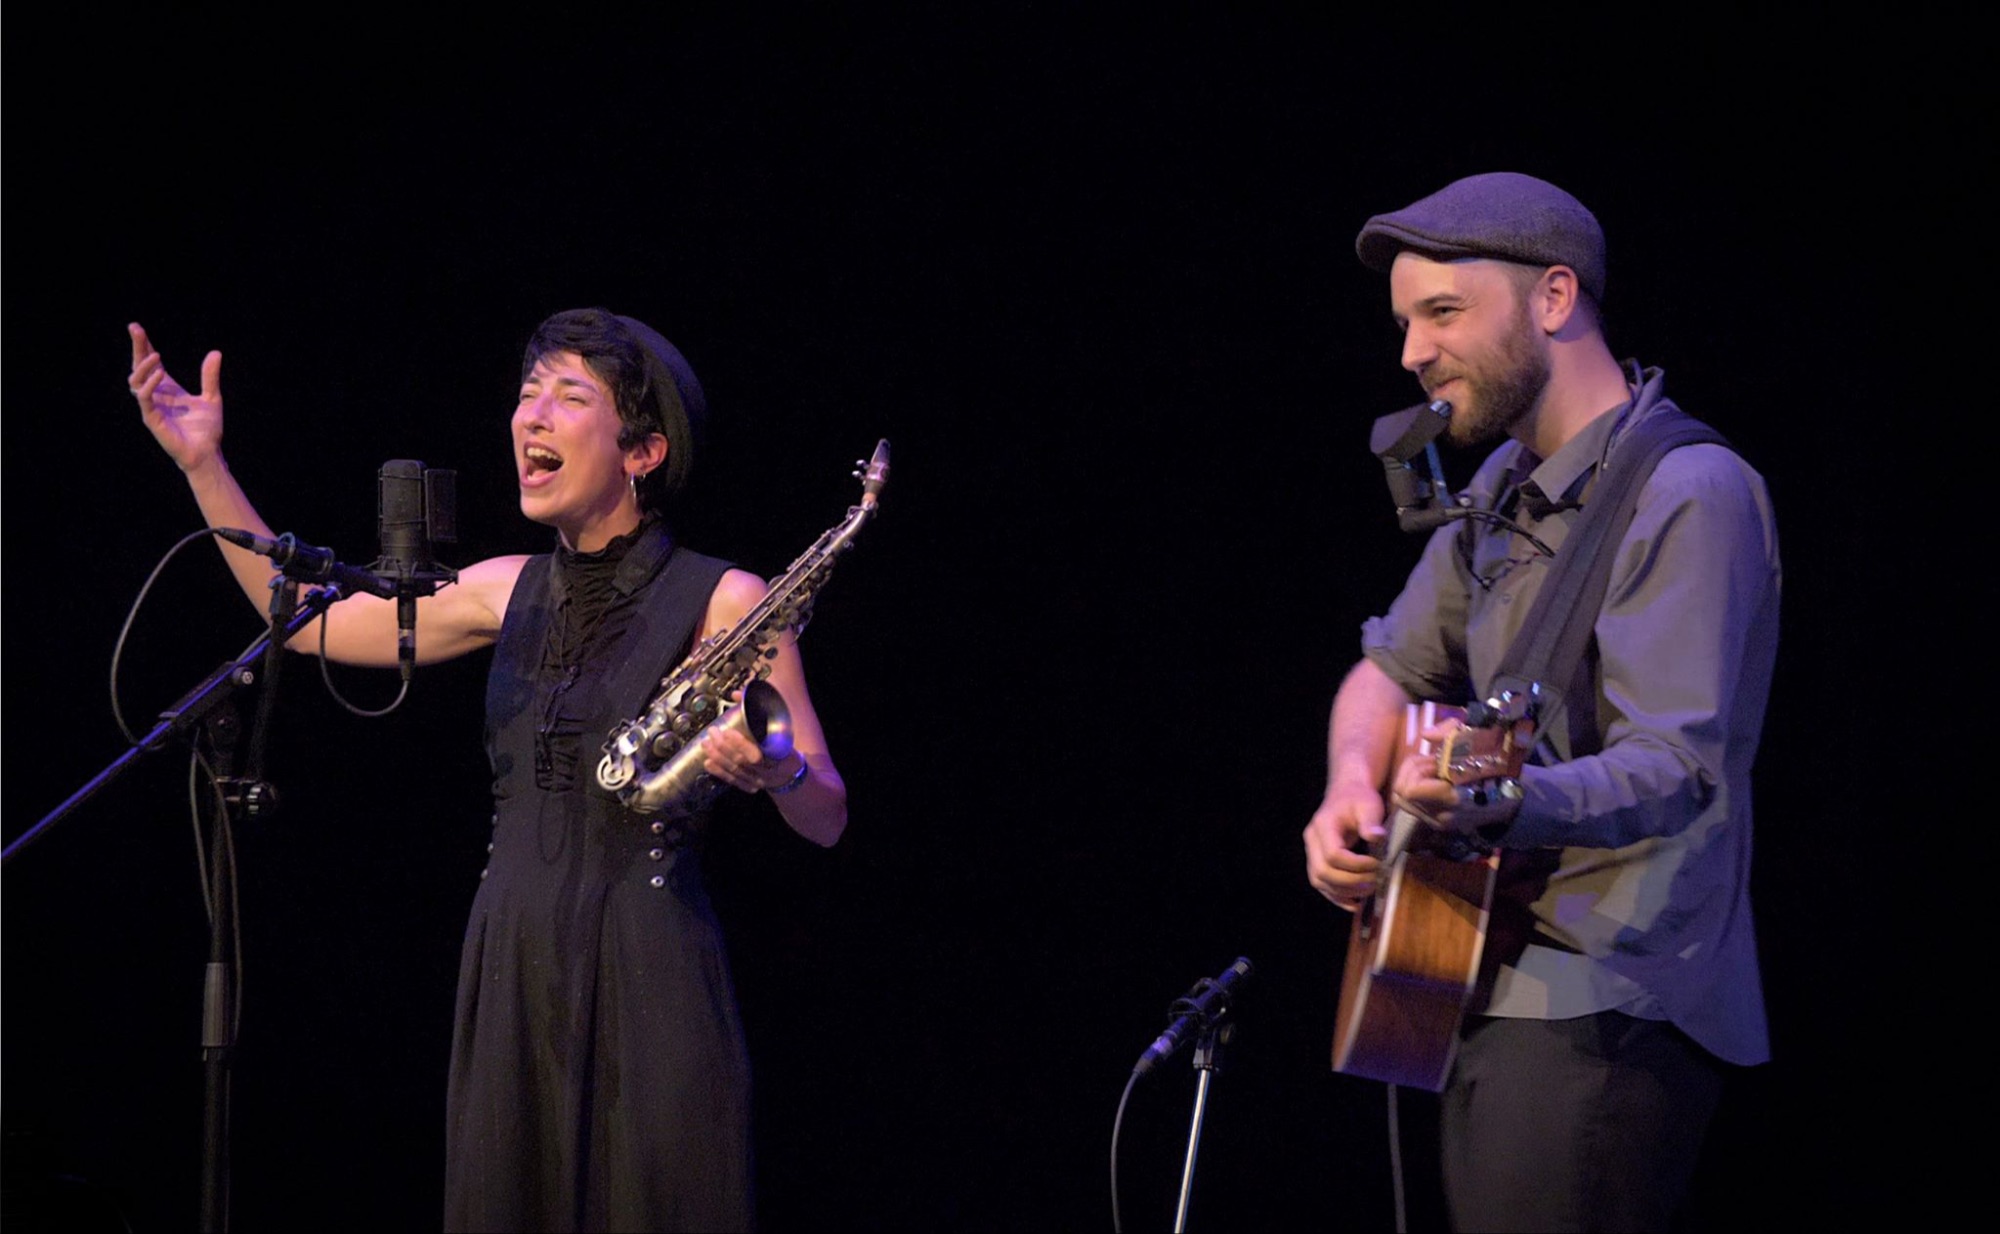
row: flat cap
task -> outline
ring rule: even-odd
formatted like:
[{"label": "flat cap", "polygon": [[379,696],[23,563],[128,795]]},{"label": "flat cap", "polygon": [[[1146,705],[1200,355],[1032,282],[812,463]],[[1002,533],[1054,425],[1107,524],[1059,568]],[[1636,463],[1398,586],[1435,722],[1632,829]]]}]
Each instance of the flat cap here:
[{"label": "flat cap", "polygon": [[1604,235],[1594,215],[1573,196],[1551,183],[1518,172],[1493,172],[1466,177],[1395,212],[1373,216],[1364,224],[1355,241],[1357,256],[1367,268],[1387,273],[1400,250],[1411,249],[1436,258],[1484,257],[1540,266],[1564,265],[1574,269],[1584,290],[1600,302],[1603,297],[1606,267]]}]

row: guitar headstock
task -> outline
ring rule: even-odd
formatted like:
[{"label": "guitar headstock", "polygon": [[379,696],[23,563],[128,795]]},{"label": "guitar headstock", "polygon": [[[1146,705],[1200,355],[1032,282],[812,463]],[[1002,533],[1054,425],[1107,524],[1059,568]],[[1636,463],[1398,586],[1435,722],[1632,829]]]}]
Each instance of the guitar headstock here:
[{"label": "guitar headstock", "polygon": [[1535,744],[1539,691],[1533,687],[1523,690],[1502,690],[1490,699],[1474,703],[1463,709],[1437,708],[1439,719],[1455,718],[1463,722],[1437,749],[1439,776],[1455,784],[1464,785],[1517,778]]}]

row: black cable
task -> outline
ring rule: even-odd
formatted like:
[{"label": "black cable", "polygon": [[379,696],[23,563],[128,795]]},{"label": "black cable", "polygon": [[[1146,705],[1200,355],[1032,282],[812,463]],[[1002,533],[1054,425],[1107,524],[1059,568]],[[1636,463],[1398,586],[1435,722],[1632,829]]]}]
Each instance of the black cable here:
[{"label": "black cable", "polygon": [[1118,1180],[1118,1147],[1121,1133],[1123,1116],[1131,1093],[1141,1073],[1135,1070],[1128,1079],[1118,1103],[1111,1140],[1110,1163],[1110,1193],[1114,1234],[1122,1234]]},{"label": "black cable", "polygon": [[[210,865],[228,862],[230,874],[231,948],[236,975],[232,1014],[233,1027],[240,1030],[242,1009],[243,937],[238,908],[240,897],[234,838],[227,795],[229,790],[200,750],[199,743],[192,743],[189,771],[189,804],[203,908],[211,924],[218,909],[213,892],[213,881],[218,870]],[[109,663],[108,688],[113,719],[128,744],[137,745],[143,738],[133,730],[123,713],[118,686],[123,654],[138,615],[151,590],[171,560],[191,542],[219,533],[217,528],[204,528],[182,537],[162,555],[141,586],[119,630]],[[404,680],[394,700],[383,709],[371,711],[358,708],[341,696],[326,672],[326,620],[323,612],[319,621],[321,674],[331,695],[348,711],[364,717],[376,717],[390,713],[406,698],[409,682]],[[203,838],[200,784],[204,777],[212,794],[219,841],[216,852],[210,854]],[[240,661],[265,635],[261,634],[234,657]],[[272,629],[267,635],[275,639],[280,632]]]},{"label": "black cable", "polygon": [[1396,1234],[1407,1234],[1407,1218],[1397,1094],[1399,1088],[1394,1084],[1387,1084],[1387,1105],[1388,1131],[1395,1229]]},{"label": "black cable", "polygon": [[201,885],[202,902],[206,919],[212,925],[216,908],[208,879],[208,860],[202,826],[202,810],[200,796],[200,787],[204,773],[212,791],[219,796],[221,792],[218,777],[199,749],[191,751],[188,782],[188,802],[193,830],[198,875]]},{"label": "black cable", "polygon": [[[117,687],[123,652],[140,611],[151,589],[166,566],[186,545],[203,537],[218,534],[219,528],[205,528],[185,536],[168,549],[151,571],[136,596],[119,631],[110,661],[109,672],[110,705],[114,721],[128,744],[137,744],[142,738],[132,730],[123,713]],[[327,633],[325,616],[323,612],[319,620],[320,673],[329,693],[345,710],[364,718],[377,718],[393,712],[407,697],[409,682],[405,680],[394,699],[383,708],[376,710],[363,709],[349,702],[334,685],[327,668],[326,645]]]},{"label": "black cable", "polygon": [[1553,558],[1555,551],[1515,521],[1490,510],[1467,506],[1454,508],[1448,512],[1449,517],[1486,521],[1505,528],[1519,535],[1529,542],[1541,555]]},{"label": "black cable", "polygon": [[327,619],[323,612],[318,622],[319,630],[319,659],[320,674],[329,694],[339,705],[352,714],[364,718],[377,718],[388,715],[399,707],[406,697],[409,689],[409,678],[404,678],[395,697],[384,707],[374,710],[363,709],[349,702],[339,691],[332,680],[328,669],[327,644]]},{"label": "black cable", "polygon": [[110,662],[109,678],[111,710],[116,723],[128,743],[136,745],[141,739],[126,722],[119,703],[117,684],[122,653],[138,612],[151,588],[169,561],[188,544],[204,536],[215,534],[212,528],[191,533],[171,546],[151,571],[134,600],[116,640]]}]

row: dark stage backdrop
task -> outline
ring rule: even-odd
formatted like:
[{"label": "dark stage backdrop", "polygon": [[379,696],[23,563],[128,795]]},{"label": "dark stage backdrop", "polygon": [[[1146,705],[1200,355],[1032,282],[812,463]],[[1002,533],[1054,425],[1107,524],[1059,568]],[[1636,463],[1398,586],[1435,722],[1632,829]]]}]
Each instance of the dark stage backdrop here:
[{"label": "dark stage backdrop", "polygon": [[[552,310],[599,303],[653,322],[690,356],[716,415],[686,538],[770,576],[855,500],[850,464],[887,436],[896,461],[883,512],[836,572],[803,645],[818,706],[852,794],[849,836],[825,853],[789,835],[763,801],[731,805],[714,856],[756,1068],[764,1219],[768,1229],[1108,1229],[1110,1140],[1121,1086],[1175,997],[1243,955],[1257,967],[1206,1116],[1192,1226],[1388,1228],[1392,1210],[1382,1086],[1329,1074],[1326,1053],[1347,920],[1305,887],[1299,833],[1320,792],[1330,694],[1419,547],[1394,529],[1368,422],[1413,400],[1380,279],[1352,259],[1358,225],[1466,173],[1513,168],[1557,180],[1593,206],[1611,236],[1610,333],[1764,470],[1779,508],[1788,576],[1781,661],[1760,767],[1756,893],[1777,1061],[1738,1078],[1698,1184],[1702,1224],[1858,1223],[1907,1202],[1909,1179],[1881,1156],[1927,1131],[1885,1055],[1902,1049],[1873,847],[1902,790],[1875,727],[1912,699],[1892,655],[1912,638],[1891,573],[1908,550],[1893,452],[1931,416],[1896,334],[1946,307],[1916,285],[1890,219],[1943,210],[1939,155],[1967,138],[1971,95],[1881,32],[1841,34],[1810,63],[1728,31],[1493,44],[1325,22],[1177,17],[1128,28],[1026,7],[958,23],[910,15],[682,19],[584,37],[546,15],[470,54],[466,31],[366,25],[331,10],[301,39],[156,15],[137,33],[60,17],[7,43],[5,263],[5,833],[11,842],[123,753],[107,687],[112,648],[143,585],[198,516],[126,397],[127,321],[144,322],[183,382],[221,348],[232,466],[272,526],[364,562],[375,555],[374,472],[391,457],[457,470],[462,536],[451,565],[550,544],[516,509],[506,429],[525,334]],[[233,1128],[237,1228],[434,1228],[439,1213],[443,1087],[457,947],[488,837],[478,657],[421,671],[404,705],[380,720],[343,711],[304,658],[282,676],[267,760],[284,808],[239,832],[243,1003]],[[4,1159],[9,1229],[47,1211],[122,1213],[140,1231],[193,1226],[201,1161],[200,991],[206,944],[182,749],[146,755],[5,866]],[[202,543],[165,561],[127,640],[118,697],[139,726],[256,638],[260,621]],[[1136,1090],[1125,1114],[1119,1177],[1127,1229],[1169,1224],[1196,1087],[1184,1056]],[[1405,1094],[1412,1228],[1438,1228],[1427,1097]],[[393,675],[335,671],[343,696],[379,708]]]}]

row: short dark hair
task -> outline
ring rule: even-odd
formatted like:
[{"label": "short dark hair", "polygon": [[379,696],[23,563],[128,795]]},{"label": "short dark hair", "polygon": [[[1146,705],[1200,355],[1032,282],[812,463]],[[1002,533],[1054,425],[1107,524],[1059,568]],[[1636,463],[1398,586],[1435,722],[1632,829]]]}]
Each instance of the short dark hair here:
[{"label": "short dark hair", "polygon": [[529,339],[522,362],[522,379],[525,383],[538,363],[555,354],[574,352],[611,391],[621,423],[618,445],[627,449],[657,432],[667,439],[669,450],[666,462],[642,480],[637,489],[642,508],[656,508],[684,487],[690,474],[705,404],[691,369],[675,347],[645,324],[598,306],[557,312],[539,324]]}]

